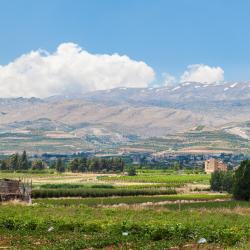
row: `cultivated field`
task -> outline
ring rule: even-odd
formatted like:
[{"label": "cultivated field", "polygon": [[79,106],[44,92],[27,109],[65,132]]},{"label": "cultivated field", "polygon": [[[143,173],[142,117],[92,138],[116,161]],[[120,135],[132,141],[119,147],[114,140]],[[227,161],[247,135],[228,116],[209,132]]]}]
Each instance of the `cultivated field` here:
[{"label": "cultivated field", "polygon": [[[20,177],[33,178],[33,204],[29,205],[16,202],[2,203],[0,211],[0,248],[9,249],[105,249],[168,249],[172,247],[177,247],[179,249],[247,249],[250,245],[250,202],[241,202],[232,200],[231,195],[224,193],[213,193],[208,190],[210,176],[202,174],[174,173],[158,171],[142,171],[136,176],[127,176],[112,174],[88,174],[66,173],[62,174],[50,173],[37,174],[1,173],[0,178],[16,178]],[[205,238],[206,243],[198,244],[200,238]]]}]

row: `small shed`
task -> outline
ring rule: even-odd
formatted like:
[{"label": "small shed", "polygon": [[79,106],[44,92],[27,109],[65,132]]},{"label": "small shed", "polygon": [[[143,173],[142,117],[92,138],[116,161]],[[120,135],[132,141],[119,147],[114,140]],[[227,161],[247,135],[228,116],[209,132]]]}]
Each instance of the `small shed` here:
[{"label": "small shed", "polygon": [[7,201],[17,199],[28,202],[31,202],[31,195],[32,185],[32,181],[19,180],[5,179],[0,179],[0,201]]}]

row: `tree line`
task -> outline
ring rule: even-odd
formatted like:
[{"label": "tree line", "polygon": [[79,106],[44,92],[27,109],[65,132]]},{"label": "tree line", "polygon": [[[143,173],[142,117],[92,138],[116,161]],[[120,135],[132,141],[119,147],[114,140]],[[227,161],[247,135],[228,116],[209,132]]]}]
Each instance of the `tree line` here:
[{"label": "tree line", "polygon": [[216,171],[212,173],[210,182],[211,186],[211,190],[216,191],[226,191],[233,194],[234,198],[241,200],[250,200],[250,160],[246,160],[242,161],[239,167],[234,171],[225,172],[221,171]]},{"label": "tree line", "polygon": [[37,159],[30,160],[25,150],[22,154],[16,153],[0,161],[0,170],[16,171],[29,170],[35,170],[54,169],[59,172],[71,171],[74,172],[123,172],[125,163],[122,158],[118,157],[112,158],[98,158],[96,157],[92,158],[80,157],[74,158],[68,161],[62,158],[58,158],[54,161],[46,162],[41,159]]}]

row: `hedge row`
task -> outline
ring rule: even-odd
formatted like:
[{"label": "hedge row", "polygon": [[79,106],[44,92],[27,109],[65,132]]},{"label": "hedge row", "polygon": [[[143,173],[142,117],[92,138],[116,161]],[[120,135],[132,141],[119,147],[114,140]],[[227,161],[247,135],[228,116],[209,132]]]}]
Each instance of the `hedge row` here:
[{"label": "hedge row", "polygon": [[47,189],[33,190],[32,193],[32,197],[35,198],[50,198],[55,197],[53,198],[62,197],[83,197],[81,198],[88,197],[100,197],[121,196],[129,196],[146,195],[150,195],[177,194],[176,190],[172,189],[163,190],[159,190],[155,189],[155,190],[150,189],[150,190],[121,189],[116,189],[98,188],[74,189],[70,188],[68,189]]}]

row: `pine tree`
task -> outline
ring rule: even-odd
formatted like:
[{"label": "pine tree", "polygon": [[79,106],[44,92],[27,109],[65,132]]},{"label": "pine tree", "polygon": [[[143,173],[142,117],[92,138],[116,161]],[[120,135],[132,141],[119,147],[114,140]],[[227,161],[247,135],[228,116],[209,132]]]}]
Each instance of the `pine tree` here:
[{"label": "pine tree", "polygon": [[20,157],[18,153],[13,154],[10,158],[10,169],[16,171],[14,170],[18,170],[20,167]]},{"label": "pine tree", "polygon": [[73,159],[72,162],[71,160],[68,166],[71,171],[74,172],[78,172],[79,171],[79,167],[80,163],[79,164],[79,159],[75,158],[77,159]]},{"label": "pine tree", "polygon": [[79,163],[79,170],[78,168],[79,172],[84,172],[88,171],[87,163],[87,159],[85,157],[81,157],[83,158],[80,158]]},{"label": "pine tree", "polygon": [[58,158],[56,162],[56,170],[59,172],[65,172],[65,167],[63,162],[61,158]]},{"label": "pine tree", "polygon": [[20,169],[24,169],[25,170],[29,168],[29,164],[27,155],[25,150],[24,150],[21,156],[20,161]]}]

